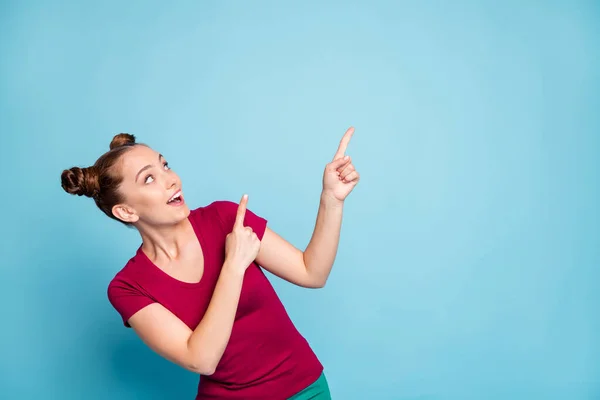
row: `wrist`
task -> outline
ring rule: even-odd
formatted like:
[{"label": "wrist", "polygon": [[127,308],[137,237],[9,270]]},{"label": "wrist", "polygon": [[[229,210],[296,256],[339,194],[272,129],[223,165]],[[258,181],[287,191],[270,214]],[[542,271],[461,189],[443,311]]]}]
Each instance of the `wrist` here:
[{"label": "wrist", "polygon": [[320,204],[328,208],[339,208],[343,207],[344,201],[342,200],[337,199],[334,195],[326,191],[322,191],[320,198]]},{"label": "wrist", "polygon": [[245,269],[239,265],[241,265],[241,263],[240,262],[233,259],[225,259],[222,269],[222,272],[224,272],[229,275],[235,278],[243,278],[245,273]]}]

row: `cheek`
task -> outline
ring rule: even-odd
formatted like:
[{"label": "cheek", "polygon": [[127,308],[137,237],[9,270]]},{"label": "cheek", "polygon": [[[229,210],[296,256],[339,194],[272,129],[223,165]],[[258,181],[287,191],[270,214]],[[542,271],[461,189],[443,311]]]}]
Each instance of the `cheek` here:
[{"label": "cheek", "polygon": [[151,209],[161,204],[165,203],[164,198],[164,193],[160,192],[152,187],[141,187],[131,191],[128,195],[126,199],[126,203],[129,204],[138,211],[142,211],[147,209]]},{"label": "cheek", "polygon": [[157,185],[152,185],[152,187],[145,188],[146,190],[141,191],[140,196],[140,202],[145,206],[150,208],[166,204],[165,195],[164,190],[159,190]]}]

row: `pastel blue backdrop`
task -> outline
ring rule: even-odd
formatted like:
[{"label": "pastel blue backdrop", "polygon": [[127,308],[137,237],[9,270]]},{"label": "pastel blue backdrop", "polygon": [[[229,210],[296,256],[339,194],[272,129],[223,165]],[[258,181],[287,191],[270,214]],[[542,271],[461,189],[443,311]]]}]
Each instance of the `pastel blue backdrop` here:
[{"label": "pastel blue backdrop", "polygon": [[314,226],[323,170],[348,125],[357,129],[348,150],[363,178],[347,201],[339,253],[327,287],[314,292],[272,279],[292,318],[324,363],[335,400],[600,399],[600,160],[600,4],[594,1],[496,2],[304,1],[102,1],[2,1],[0,5],[0,112],[2,191],[0,390],[1,399],[193,399],[197,377],[155,356],[121,322],[105,297],[107,283],[139,246],[138,234],[103,216],[90,199],[70,196],[60,189],[59,173],[66,167],[91,165],[118,132],[129,132],[164,153],[184,182],[188,201],[197,207],[217,199],[237,200],[247,191],[251,210],[267,218],[271,227],[301,249],[308,243]]}]

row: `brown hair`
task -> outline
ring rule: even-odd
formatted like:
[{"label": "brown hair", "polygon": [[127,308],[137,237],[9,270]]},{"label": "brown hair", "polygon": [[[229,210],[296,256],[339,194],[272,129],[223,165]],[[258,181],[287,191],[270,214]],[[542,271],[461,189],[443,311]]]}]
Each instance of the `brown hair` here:
[{"label": "brown hair", "polygon": [[134,135],[124,133],[120,133],[113,138],[110,144],[110,150],[99,157],[93,166],[81,168],[75,167],[64,170],[61,175],[61,186],[67,193],[80,196],[84,196],[93,198],[97,206],[108,216],[129,226],[129,224],[120,220],[113,215],[112,208],[117,204],[123,201],[122,195],[119,193],[118,188],[121,183],[123,178],[115,166],[123,154],[136,144]]}]

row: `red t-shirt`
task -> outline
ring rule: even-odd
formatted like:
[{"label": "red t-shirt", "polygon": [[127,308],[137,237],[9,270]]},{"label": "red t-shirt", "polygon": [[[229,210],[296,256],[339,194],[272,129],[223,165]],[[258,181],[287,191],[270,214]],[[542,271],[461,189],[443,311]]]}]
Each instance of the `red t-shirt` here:
[{"label": "red t-shirt", "polygon": [[[254,262],[246,271],[230,339],[214,374],[210,376],[201,376],[196,399],[242,399],[246,400],[287,399],[317,380],[324,368],[305,339],[295,328],[284,307],[262,269]],[[140,248],[109,284],[108,295],[110,302],[119,313],[126,327],[130,327],[127,321],[133,314],[151,303],[158,302],[171,311],[193,330],[197,327],[207,309],[224,261],[226,235],[232,231],[238,205],[229,201],[216,201],[208,205],[193,210],[189,217],[204,254],[204,273],[199,283],[186,283],[169,276],[150,261]],[[244,225],[250,226],[261,240],[266,228],[266,220],[247,210]]]}]

